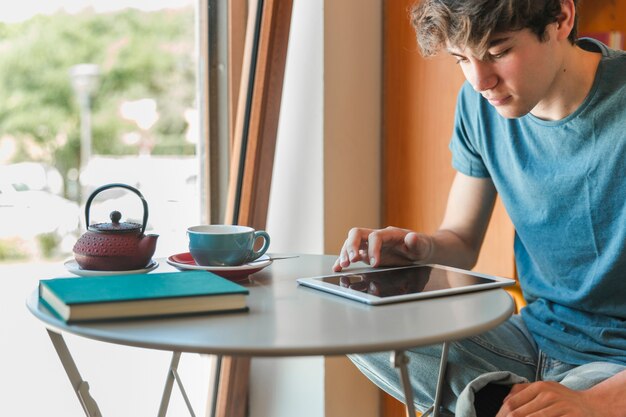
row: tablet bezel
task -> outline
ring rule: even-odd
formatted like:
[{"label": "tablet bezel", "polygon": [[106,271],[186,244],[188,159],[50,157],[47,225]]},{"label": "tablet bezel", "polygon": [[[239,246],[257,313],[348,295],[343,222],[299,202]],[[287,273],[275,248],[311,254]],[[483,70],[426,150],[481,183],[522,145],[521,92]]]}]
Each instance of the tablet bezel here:
[{"label": "tablet bezel", "polygon": [[[421,264],[398,267],[390,267],[362,270],[345,270],[341,272],[321,276],[309,277],[303,277],[297,279],[298,284],[337,295],[371,305],[379,305],[446,296],[451,295],[472,292],[515,285],[516,281],[512,279],[451,267],[435,264]],[[411,268],[427,267],[460,273],[491,280],[491,282],[475,284],[452,288],[405,294],[382,297],[343,287],[322,280],[333,277],[338,277],[357,274],[364,274]]]}]

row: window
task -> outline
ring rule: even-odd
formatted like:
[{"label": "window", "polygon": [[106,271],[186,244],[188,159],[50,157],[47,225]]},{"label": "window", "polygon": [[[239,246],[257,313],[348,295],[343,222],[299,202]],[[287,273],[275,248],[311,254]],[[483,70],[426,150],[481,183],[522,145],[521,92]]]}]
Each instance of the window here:
[{"label": "window", "polygon": [[[6,83],[0,94],[0,156],[3,172],[28,172],[25,178],[3,182],[2,195],[6,196],[15,213],[5,225],[16,226],[5,247],[12,261],[3,265],[0,252],[0,276],[8,278],[12,288],[0,304],[5,310],[3,327],[21,336],[19,345],[1,345],[8,356],[18,356],[22,345],[48,343],[42,330],[23,309],[23,300],[36,286],[37,280],[59,270],[60,261],[71,254],[71,247],[84,228],[83,204],[94,188],[104,183],[119,182],[137,186],[148,200],[150,209],[148,230],[161,234],[156,256],[165,256],[186,247],[184,228],[195,221],[237,221],[261,228],[265,222],[292,2],[274,0],[257,3],[263,5],[263,31],[259,13],[247,13],[244,0],[200,0],[197,12],[189,0],[163,2],[128,0],[134,9],[120,8],[122,1],[87,0],[76,7],[54,12],[63,0],[58,0],[40,11],[55,13],[32,17],[34,5],[23,22],[0,24],[0,51],[5,54],[0,63],[0,83]],[[254,22],[256,60],[244,78],[261,74],[244,92],[253,121],[238,136],[232,112],[237,108],[234,76],[237,72],[237,57],[226,57],[222,35],[227,33],[232,43],[238,37],[239,46],[229,48],[244,52],[241,34],[245,21]],[[41,408],[28,414],[41,414],[44,408],[66,409],[52,405],[54,401],[76,400],[53,394],[63,373],[57,369],[41,378],[42,370],[57,360],[50,348],[30,360],[36,376],[14,370],[22,381],[7,381],[6,392],[13,386],[26,386],[49,397],[36,403],[15,395],[11,402]],[[149,374],[138,361],[129,361],[124,352],[117,356],[96,343],[80,339],[72,342],[90,346],[92,368],[109,373],[108,383],[117,378],[121,386],[133,383],[112,369],[132,369],[131,376]],[[242,190],[236,191],[249,200],[237,206],[238,217],[226,218],[223,198],[231,146],[237,152],[237,136],[255,151],[239,159]],[[93,204],[90,219],[94,222],[105,221],[110,210],[121,210],[128,220],[138,221],[142,215],[139,200],[124,190],[107,190],[108,196]],[[32,191],[58,195],[65,206],[52,213],[52,203],[31,203],[15,208],[16,193]],[[52,218],[50,229],[41,227],[31,234],[29,252],[16,251],[27,236],[23,226]],[[146,391],[145,379],[126,391],[130,399],[119,398],[120,392],[110,393],[120,407],[135,402],[137,388]],[[184,14],[186,9],[199,13],[170,33],[170,18]],[[188,36],[198,26],[201,54],[190,53]],[[188,69],[201,68],[198,99],[187,82],[196,77]],[[106,408],[105,383],[97,396],[105,414],[122,414]],[[185,205],[190,200],[197,204],[210,193],[211,206]],[[45,30],[45,25],[56,18],[63,19],[52,32]],[[120,25],[138,35],[118,38]],[[223,86],[225,69],[231,79],[226,94]],[[157,16],[155,26],[144,20],[145,15]],[[141,353],[142,359],[154,354],[162,360],[163,352]],[[39,172],[44,180],[37,182],[29,170]],[[58,227],[65,216],[69,218],[66,230]],[[163,79],[153,76],[153,71],[172,75]],[[207,115],[200,123],[193,113]],[[186,139],[201,137],[196,145]],[[149,378],[160,386],[161,378]],[[123,58],[125,65],[113,66]],[[70,6],[81,0],[67,0]],[[79,55],[67,65],[67,58]],[[174,235],[164,238],[169,229]],[[31,41],[38,46],[26,48]]]},{"label": "window", "polygon": [[[68,416],[84,416],[43,327],[24,308],[24,299],[34,290],[40,278],[66,274],[62,262],[72,256],[72,246],[85,229],[83,208],[86,197],[98,186],[117,181],[138,187],[149,203],[149,231],[160,235],[155,258],[186,250],[185,227],[202,220],[200,185],[202,174],[197,70],[198,66],[197,0],[26,0],[0,4],[0,279],[4,285],[0,301],[0,327],[17,338],[0,338],[0,350],[10,358],[8,372],[15,376],[0,383],[0,391],[10,393],[0,406],[0,415],[41,415],[60,409]],[[70,336],[66,340],[105,415],[152,415],[158,406],[170,353],[112,346]],[[136,196],[122,189],[106,191],[94,201],[92,222],[108,221],[110,209],[120,210],[125,221],[140,221],[142,207]],[[201,411],[207,397],[209,359],[191,355],[183,359],[179,370],[195,408]],[[189,415],[180,395],[174,394],[168,415]],[[36,391],[38,400],[33,402],[31,393]]]},{"label": "window", "polygon": [[[53,2],[34,2],[26,9],[18,7],[21,3],[5,6],[1,16],[21,20],[1,24],[0,100],[0,260],[58,260],[70,256],[73,244],[85,229],[83,207],[88,196],[100,185],[118,182],[136,187],[144,194],[149,206],[148,231],[160,234],[156,256],[164,256],[186,247],[185,227],[200,221],[198,144],[199,132],[196,70],[198,66],[196,40],[196,14],[194,0],[126,1],[59,1]],[[112,209],[122,211],[124,221],[141,222],[142,208],[129,193],[114,190],[94,200],[92,222],[110,222],[108,215]]]}]

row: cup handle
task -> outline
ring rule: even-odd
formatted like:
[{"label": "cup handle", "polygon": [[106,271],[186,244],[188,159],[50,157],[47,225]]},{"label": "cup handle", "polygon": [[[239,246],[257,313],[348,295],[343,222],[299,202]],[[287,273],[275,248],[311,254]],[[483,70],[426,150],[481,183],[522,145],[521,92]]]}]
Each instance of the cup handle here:
[{"label": "cup handle", "polygon": [[258,251],[254,251],[252,255],[248,260],[247,262],[251,262],[257,259],[262,256],[266,252],[269,247],[270,243],[270,237],[268,233],[264,231],[255,231],[254,234],[254,242],[256,243],[257,239],[262,238],[264,239],[264,243],[262,248]]}]

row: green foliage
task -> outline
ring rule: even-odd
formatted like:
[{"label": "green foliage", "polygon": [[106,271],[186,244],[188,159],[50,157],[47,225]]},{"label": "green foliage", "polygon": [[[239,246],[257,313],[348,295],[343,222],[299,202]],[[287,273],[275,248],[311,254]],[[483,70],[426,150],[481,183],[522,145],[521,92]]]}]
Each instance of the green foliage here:
[{"label": "green foliage", "polygon": [[45,234],[41,234],[37,236],[37,240],[43,257],[47,258],[51,258],[54,256],[60,242],[59,236],[54,233],[47,233]]},{"label": "green foliage", "polygon": [[21,246],[17,240],[13,239],[0,239],[0,261],[11,261],[27,259],[28,258],[28,254]]},{"label": "green foliage", "polygon": [[169,149],[190,154],[195,150],[183,139],[187,124],[184,118],[184,110],[193,107],[195,94],[194,13],[193,8],[176,11],[171,10],[147,13],[131,9],[111,14],[97,14],[86,12],[76,15],[60,13],[50,16],[39,16],[18,24],[0,24],[0,138],[8,136],[15,138],[20,147],[13,161],[38,159],[55,165],[64,173],[69,169],[78,166],[80,150],[80,119],[78,103],[72,89],[69,73],[71,66],[82,63],[98,64],[101,72],[99,87],[92,100],[92,123],[93,151],[98,154],[121,155],[138,153],[137,146],[124,144],[123,135],[140,130],[134,123],[123,119],[118,111],[123,101],[151,98],[157,101],[160,120],[147,132],[155,141],[155,148],[165,152]]}]

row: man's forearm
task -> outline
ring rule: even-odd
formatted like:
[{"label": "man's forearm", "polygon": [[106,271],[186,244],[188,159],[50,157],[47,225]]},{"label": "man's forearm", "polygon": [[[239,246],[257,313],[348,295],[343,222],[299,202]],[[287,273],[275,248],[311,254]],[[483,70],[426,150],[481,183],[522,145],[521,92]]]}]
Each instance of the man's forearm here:
[{"label": "man's forearm", "polygon": [[428,263],[441,264],[466,269],[471,269],[475,264],[477,260],[479,249],[475,247],[457,234],[449,230],[441,229],[431,236],[432,242],[432,249],[427,261]]}]

